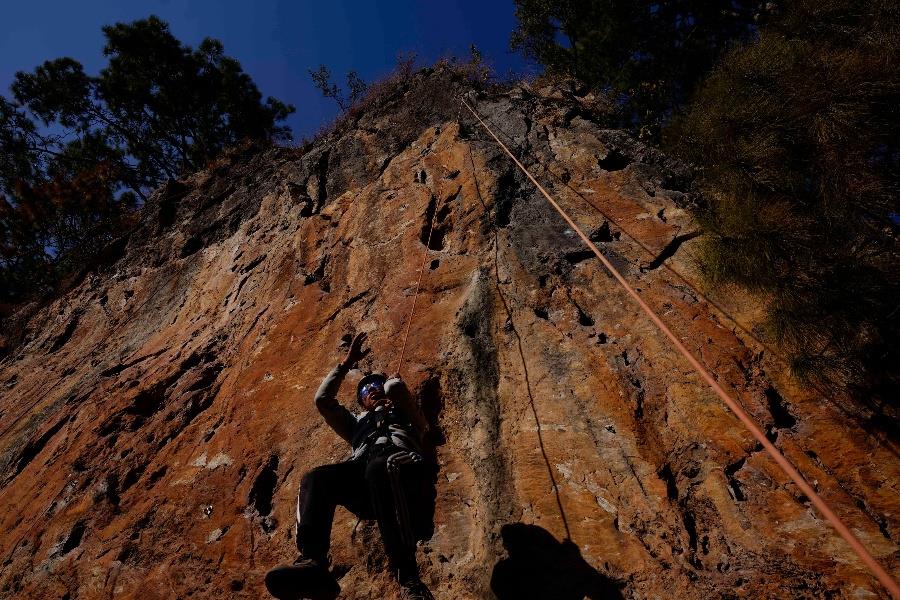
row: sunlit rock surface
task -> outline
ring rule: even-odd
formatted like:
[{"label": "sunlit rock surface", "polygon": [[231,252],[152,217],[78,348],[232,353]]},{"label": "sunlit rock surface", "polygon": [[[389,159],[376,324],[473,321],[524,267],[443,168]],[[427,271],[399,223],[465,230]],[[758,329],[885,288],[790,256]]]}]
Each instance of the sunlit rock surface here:
[{"label": "sunlit rock surface", "polygon": [[[311,400],[320,379],[345,353],[347,334],[367,330],[373,350],[362,369],[394,370],[432,215],[435,225],[403,371],[429,416],[439,464],[434,536],[417,553],[425,580],[438,598],[540,598],[886,597],[886,592],[554,212],[454,97],[463,90],[451,73],[423,73],[303,150],[235,150],[200,173],[162,187],[150,200],[139,227],[112,247],[103,264],[29,321],[25,337],[0,364],[0,596],[7,598],[265,598],[262,577],[271,565],[294,560],[294,502],[300,478],[309,468],[346,457],[347,447],[323,423]],[[727,291],[702,289],[691,256],[695,232],[688,215],[690,174],[684,167],[622,133],[595,125],[581,106],[589,100],[563,85],[471,97],[478,109],[696,355],[755,418],[871,551],[898,574],[898,449],[820,396],[792,382],[781,362],[751,336],[759,308]],[[399,590],[386,574],[376,528],[340,509],[335,520],[331,558],[345,598],[394,598]],[[355,370],[342,390],[342,402],[352,406]],[[738,316],[738,327],[709,302]]]}]

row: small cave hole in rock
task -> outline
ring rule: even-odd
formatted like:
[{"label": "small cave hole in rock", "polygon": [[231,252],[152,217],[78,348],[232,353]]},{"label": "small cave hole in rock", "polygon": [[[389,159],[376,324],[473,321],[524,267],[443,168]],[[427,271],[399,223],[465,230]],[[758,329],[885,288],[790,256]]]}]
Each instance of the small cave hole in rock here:
[{"label": "small cave hole in rock", "polygon": [[218,424],[207,430],[203,437],[204,442],[209,442],[215,434],[217,430],[218,426]]},{"label": "small cave hole in rock", "polygon": [[62,348],[71,338],[78,326],[79,320],[77,315],[70,320],[65,329],[55,340],[50,350],[51,353],[55,352]]},{"label": "small cave hole in rock", "polygon": [[98,501],[105,499],[115,506],[119,505],[121,499],[118,494],[118,475],[114,473],[107,475],[95,490],[94,499]]},{"label": "small cave hole in rock", "polygon": [[545,320],[549,320],[549,314],[547,309],[543,307],[535,307],[534,310],[534,314],[538,317]]},{"label": "small cave hole in rock", "polygon": [[419,234],[419,240],[424,244],[428,244],[428,234],[432,232],[430,229],[436,220],[434,217],[434,213],[437,209],[437,199],[432,193],[431,198],[428,202],[428,206],[425,210],[425,218],[422,223],[422,230]]},{"label": "small cave hole in rock", "polygon": [[670,463],[666,463],[658,472],[659,477],[661,478],[666,485],[667,496],[669,500],[673,501],[677,500],[679,495],[675,476],[672,471]]},{"label": "small cave hole in rock", "polygon": [[126,413],[143,418],[148,418],[157,412],[162,406],[165,399],[165,389],[167,382],[164,380],[140,392],[136,395],[131,405],[126,408]]},{"label": "small cave hole in rock", "polygon": [[147,465],[137,465],[128,469],[122,480],[121,489],[122,492],[126,491],[134,485],[139,480]]},{"label": "small cave hole in rock", "polygon": [[119,551],[115,559],[123,563],[127,562],[130,558],[136,554],[136,549],[135,545],[130,543],[126,542]]},{"label": "small cave hole in rock", "polygon": [[316,170],[317,195],[316,200],[316,208],[315,212],[325,204],[328,199],[328,190],[327,188],[330,152],[324,151],[317,162],[315,170]]},{"label": "small cave hole in rock", "polygon": [[736,472],[744,466],[746,458],[742,458],[737,461],[725,467],[724,471],[728,482],[729,487],[736,501],[745,501],[746,497],[741,487],[739,482],[735,477]]},{"label": "small cave hole in rock", "polygon": [[279,460],[278,455],[272,455],[267,463],[262,469],[255,479],[248,495],[248,501],[255,509],[260,516],[266,516],[270,514],[273,506],[272,502],[275,490],[278,480],[277,471]]},{"label": "small cave hole in rock", "polygon": [[434,270],[438,268],[440,263],[439,259],[435,259],[430,262],[430,270]]},{"label": "small cave hole in rock", "polygon": [[604,223],[598,228],[590,232],[588,237],[593,243],[610,242],[614,240],[610,230],[610,226],[608,221],[604,221]]},{"label": "small cave hole in rock", "polygon": [[175,200],[169,199],[165,199],[159,203],[159,208],[157,216],[159,228],[161,230],[170,227],[175,221],[177,214],[177,204]]},{"label": "small cave hole in rock", "polygon": [[608,343],[608,337],[606,333],[600,332],[597,336],[597,343],[600,344],[604,344]]},{"label": "small cave hole in rock", "polygon": [[13,476],[14,477],[23,471],[27,465],[33,461],[55,435],[68,423],[72,416],[70,415],[63,418],[46,431],[38,438],[26,444],[16,461]]},{"label": "small cave hole in rock", "polygon": [[314,271],[310,273],[306,273],[304,277],[304,285],[308,285],[317,281],[323,280],[328,262],[328,256],[321,256]]},{"label": "small cave hole in rock", "polygon": [[164,465],[149,475],[147,483],[148,487],[152,486],[154,484],[167,474],[167,467]]},{"label": "small cave hole in rock", "polygon": [[184,390],[184,393],[205,389],[211,386],[216,380],[225,366],[221,363],[213,363],[215,364],[205,366],[198,375],[196,381]]},{"label": "small cave hole in rock", "polygon": [[511,215],[514,203],[523,198],[523,191],[519,183],[516,178],[516,171],[509,169],[497,180],[497,190],[495,194],[495,222],[498,227],[503,228],[510,224]]},{"label": "small cave hole in rock", "polygon": [[[432,222],[430,213],[434,213],[431,202],[426,215],[427,219],[423,227],[421,239],[422,243],[427,245],[429,250],[440,251],[444,249],[445,236],[452,230],[450,224],[445,222],[450,212],[451,208],[450,204],[445,204],[439,209]],[[433,226],[433,231],[429,232],[429,226]],[[432,197],[432,203],[437,201]]]},{"label": "small cave hole in rock", "polygon": [[692,554],[688,561],[695,567],[701,568],[700,560],[696,557],[698,537],[695,517],[691,511],[685,509],[683,512],[683,517],[685,529],[688,536],[689,547]]},{"label": "small cave hole in rock", "polygon": [[634,415],[635,419],[642,419],[644,415],[643,405],[644,403],[645,394],[643,389],[641,389],[642,385],[640,380],[632,378],[632,382],[638,388],[635,395],[635,406]]},{"label": "small cave hole in rock", "polygon": [[596,256],[591,248],[564,253],[564,259],[571,264],[574,265],[593,258]]},{"label": "small cave hole in rock", "polygon": [[781,429],[790,428],[796,425],[796,419],[789,411],[783,397],[771,386],[764,391],[768,402],[768,406],[774,422],[775,427]]},{"label": "small cave hole in rock", "polygon": [[607,153],[606,157],[598,160],[598,166],[604,170],[612,172],[621,170],[627,167],[631,163],[631,159],[614,150],[612,150]]},{"label": "small cave hole in rock", "polygon": [[576,307],[578,315],[578,321],[581,326],[592,327],[595,323],[594,319],[592,318],[581,309],[581,307],[576,304]]},{"label": "small cave hole in rock", "polygon": [[185,372],[192,369],[198,365],[203,361],[204,357],[200,353],[196,352],[192,352],[180,365],[180,371]]},{"label": "small cave hole in rock", "polygon": [[82,522],[78,522],[73,527],[62,546],[61,551],[62,554],[67,554],[79,546],[85,531],[85,524]]},{"label": "small cave hole in rock", "polygon": [[182,248],[180,256],[184,258],[194,254],[203,248],[204,244],[202,239],[198,237],[192,237],[187,240]]}]

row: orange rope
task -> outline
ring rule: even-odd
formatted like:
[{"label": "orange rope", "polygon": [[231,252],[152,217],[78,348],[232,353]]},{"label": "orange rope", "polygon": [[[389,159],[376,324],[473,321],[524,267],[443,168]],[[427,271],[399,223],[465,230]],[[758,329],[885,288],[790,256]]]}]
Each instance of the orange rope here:
[{"label": "orange rope", "polygon": [[418,296],[423,273],[424,273],[425,264],[429,255],[430,245],[430,241],[432,236],[434,220],[438,211],[437,200],[435,196],[435,203],[434,210],[429,223],[429,231],[425,245],[425,250],[420,268],[413,299],[413,303],[408,317],[406,329],[399,354],[398,364],[396,370],[391,374],[399,376],[403,362],[405,351]]},{"label": "orange rope", "polygon": [[[758,337],[750,328],[728,312],[721,304],[706,295],[667,261],[663,261],[661,266],[676,277],[680,282],[689,288],[694,295],[714,308],[723,317],[766,352],[774,361],[781,364],[784,368],[791,369],[790,361],[776,349]],[[643,242],[626,228],[616,219],[583,195],[580,191],[573,189],[570,184],[562,180],[562,177],[521,145],[517,146],[514,138],[498,126],[497,130],[521,153],[527,153],[550,174],[576,195],[587,205],[596,211],[639,247],[653,260],[657,258],[658,253],[653,251]],[[852,419],[862,431],[886,451],[898,457],[898,451],[891,439],[866,430],[860,417],[853,414],[826,390],[813,380],[807,384],[820,394],[821,398],[846,417]]]},{"label": "orange rope", "polygon": [[668,338],[691,365],[732,411],[770,455],[776,463],[794,482],[816,507],[863,562],[894,597],[900,599],[900,588],[890,575],[874,558],[831,508],[815,491],[792,464],[768,439],[759,427],[737,402],[730,397],[714,378],[687,349],[669,328],[629,284],[614,266],[597,248],[577,225],[521,163],[515,157],[468,103],[460,99],[463,104],[475,117],[519,168],[538,189],[552,206],[588,246],[603,264],[639,305],[647,315]]}]

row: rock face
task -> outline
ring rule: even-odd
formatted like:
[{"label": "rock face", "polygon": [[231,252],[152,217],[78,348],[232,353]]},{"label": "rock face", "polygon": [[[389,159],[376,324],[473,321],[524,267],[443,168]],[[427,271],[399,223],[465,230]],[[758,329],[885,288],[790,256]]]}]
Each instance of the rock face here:
[{"label": "rock face", "polygon": [[[344,458],[348,449],[323,423],[311,400],[319,381],[344,353],[350,332],[367,331],[372,348],[361,369],[394,369],[432,217],[434,227],[403,371],[430,418],[439,466],[434,537],[418,551],[423,577],[438,598],[886,597],[886,593],[802,496],[453,97],[464,87],[451,70],[414,74],[308,148],[235,151],[196,175],[160,188],[146,207],[139,227],[112,247],[104,265],[29,320],[23,341],[0,364],[0,596],[7,598],[261,598],[264,571],[294,558],[294,504],[300,478],[310,467]],[[737,398],[878,558],[897,574],[900,496],[896,445],[864,430],[831,402],[791,382],[782,364],[751,335],[755,311],[724,290],[701,290],[690,256],[694,231],[687,213],[689,173],[673,160],[587,118],[590,98],[564,86],[518,87],[507,93],[481,94],[471,100],[696,355]],[[398,589],[386,573],[376,527],[338,509],[331,558],[346,598],[394,597]],[[349,406],[360,372],[353,371],[341,394]],[[740,327],[728,320],[712,302],[736,314]]]}]

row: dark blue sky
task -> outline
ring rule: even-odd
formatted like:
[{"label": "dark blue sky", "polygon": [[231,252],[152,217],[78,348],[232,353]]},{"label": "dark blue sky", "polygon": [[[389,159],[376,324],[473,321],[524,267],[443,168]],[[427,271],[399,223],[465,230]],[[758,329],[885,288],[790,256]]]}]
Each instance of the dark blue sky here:
[{"label": "dark blue sky", "polygon": [[449,53],[467,57],[469,45],[475,43],[497,72],[534,72],[536,68],[508,50],[508,40],[515,23],[512,0],[373,1],[329,0],[316,1],[262,0],[152,0],[141,2],[118,0],[41,1],[6,2],[0,22],[0,91],[7,96],[14,72],[31,69],[46,60],[68,55],[82,62],[89,73],[95,73],[103,66],[101,25],[122,21],[129,21],[154,14],[169,22],[173,35],[194,47],[206,36],[222,39],[227,54],[237,58],[256,82],[264,96],[271,95],[295,105],[298,112],[289,119],[296,140],[312,133],[335,116],[337,109],[333,101],[324,99],[312,85],[307,70],[323,63],[342,78],[346,71],[354,69],[369,82],[389,73],[399,52],[416,51],[421,62],[428,64]]}]

